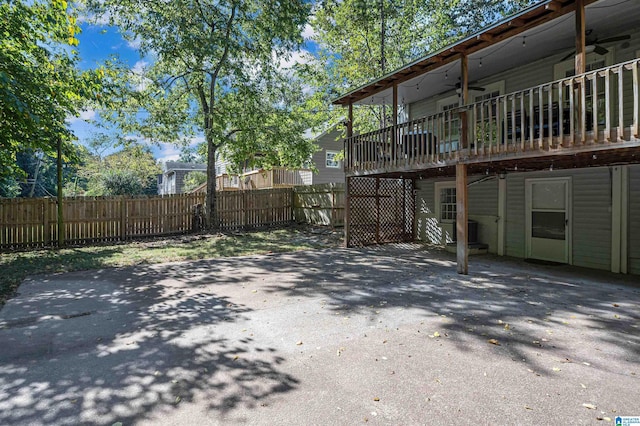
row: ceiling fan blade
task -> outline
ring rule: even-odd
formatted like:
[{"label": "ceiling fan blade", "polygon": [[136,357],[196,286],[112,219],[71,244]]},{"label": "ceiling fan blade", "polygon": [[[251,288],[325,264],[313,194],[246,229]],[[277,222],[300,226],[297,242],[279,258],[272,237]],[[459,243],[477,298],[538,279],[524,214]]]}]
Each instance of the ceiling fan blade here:
[{"label": "ceiling fan blade", "polygon": [[606,43],[616,42],[618,41],[627,40],[631,38],[631,36],[627,34],[625,35],[624,35],[613,37],[603,39],[598,41],[599,44]]},{"label": "ceiling fan blade", "polygon": [[468,90],[481,91],[485,91],[486,89],[484,87],[474,86],[468,86]]},{"label": "ceiling fan blade", "polygon": [[567,60],[571,57],[575,55],[575,50],[572,51],[564,57],[562,58],[560,62],[563,62]]},{"label": "ceiling fan blade", "polygon": [[608,53],[608,49],[605,48],[599,45],[596,45],[593,51],[597,54],[600,55],[605,55]]}]

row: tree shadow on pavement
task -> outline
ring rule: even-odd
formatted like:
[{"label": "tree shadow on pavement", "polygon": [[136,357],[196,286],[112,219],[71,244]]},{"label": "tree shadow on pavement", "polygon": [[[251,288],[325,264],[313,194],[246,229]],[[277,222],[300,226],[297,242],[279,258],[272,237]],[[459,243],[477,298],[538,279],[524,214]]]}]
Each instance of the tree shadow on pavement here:
[{"label": "tree shadow on pavement", "polygon": [[215,289],[190,280],[191,272],[172,274],[173,265],[116,270],[107,270],[59,275],[39,279],[40,283],[33,289],[27,281],[20,290],[24,294],[6,304],[0,322],[0,424],[112,424],[116,422],[131,424],[142,419],[157,419],[196,399],[203,400],[218,419],[235,408],[253,408],[268,396],[291,391],[298,384],[298,380],[278,369],[283,360],[271,346],[256,346],[251,336],[241,334],[236,323],[244,321],[250,309],[215,294]]}]

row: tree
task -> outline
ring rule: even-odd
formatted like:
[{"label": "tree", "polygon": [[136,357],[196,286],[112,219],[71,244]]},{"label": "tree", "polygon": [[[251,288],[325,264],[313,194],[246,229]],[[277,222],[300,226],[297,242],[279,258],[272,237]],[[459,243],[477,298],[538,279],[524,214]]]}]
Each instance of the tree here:
[{"label": "tree", "polygon": [[[305,70],[305,77],[316,89],[310,105],[322,113],[322,119],[328,122],[335,122],[345,113],[340,109],[333,109],[328,106],[335,97],[401,67],[466,35],[478,30],[487,24],[530,4],[533,0],[377,0],[325,0],[318,3],[311,23],[315,31],[315,39],[320,47],[317,59],[309,63]],[[355,109],[357,131],[362,132],[373,130],[389,122],[390,109],[372,104]]]},{"label": "tree", "polygon": [[55,155],[57,145],[62,143],[62,154],[69,159],[73,152],[71,144],[73,136],[67,128],[66,119],[77,114],[87,99],[95,99],[100,88],[101,70],[80,72],[76,66],[78,53],[72,48],[79,43],[75,36],[79,31],[73,12],[65,0],[43,1],[39,0],[27,1],[16,0],[0,4],[0,104],[0,179],[9,179],[16,174],[24,176],[24,172],[17,166],[16,153],[37,149],[44,155]]},{"label": "tree", "polygon": [[190,192],[201,185],[207,181],[207,177],[206,173],[199,171],[193,171],[188,173],[184,177],[183,184],[183,188],[184,192]]},{"label": "tree", "polygon": [[[309,2],[302,0],[275,1],[269,0],[200,0],[169,2],[140,2],[133,0],[101,0],[92,2],[93,9],[99,13],[108,13],[112,24],[118,25],[125,36],[140,39],[142,54],[152,54],[154,61],[139,79],[136,88],[139,92],[131,100],[135,107],[123,108],[132,117],[137,131],[153,140],[174,141],[201,133],[206,141],[207,166],[207,223],[210,228],[218,227],[215,186],[216,171],[215,167],[216,153],[223,147],[235,147],[249,140],[248,134],[260,134],[260,139],[286,145],[289,154],[281,154],[279,159],[303,161],[297,157],[307,157],[310,150],[304,146],[302,135],[287,131],[285,127],[292,122],[284,117],[292,110],[285,99],[267,106],[260,98],[278,82],[277,75],[278,58],[285,55],[302,41],[301,32],[309,11]],[[142,109],[148,113],[142,118],[137,114]],[[127,121],[123,114],[118,114],[119,121]],[[298,148],[297,156],[291,153]]]},{"label": "tree", "polygon": [[121,150],[105,156],[104,151],[108,140],[101,136],[97,136],[88,143],[93,152],[86,152],[82,165],[78,170],[75,182],[80,184],[75,186],[73,191],[76,195],[81,191],[86,195],[96,196],[113,195],[152,195],[157,194],[157,175],[162,172],[149,147],[138,144],[128,144]]}]

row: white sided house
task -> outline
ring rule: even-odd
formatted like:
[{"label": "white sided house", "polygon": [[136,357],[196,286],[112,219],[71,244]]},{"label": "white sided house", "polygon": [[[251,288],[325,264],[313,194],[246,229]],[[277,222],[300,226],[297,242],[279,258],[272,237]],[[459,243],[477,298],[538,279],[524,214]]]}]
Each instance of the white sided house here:
[{"label": "white sided house", "polygon": [[[347,197],[346,214],[346,245],[415,240],[444,244],[456,241],[458,272],[467,274],[469,250],[481,246],[498,255],[555,262],[624,273],[640,274],[640,85],[638,73],[640,58],[640,0],[545,0],[477,33],[342,96],[334,102],[348,108],[350,125],[344,142]],[[368,134],[353,134],[352,111],[361,104],[389,104],[395,113],[394,125]],[[408,121],[401,123],[397,112],[402,105],[409,110]]]}]

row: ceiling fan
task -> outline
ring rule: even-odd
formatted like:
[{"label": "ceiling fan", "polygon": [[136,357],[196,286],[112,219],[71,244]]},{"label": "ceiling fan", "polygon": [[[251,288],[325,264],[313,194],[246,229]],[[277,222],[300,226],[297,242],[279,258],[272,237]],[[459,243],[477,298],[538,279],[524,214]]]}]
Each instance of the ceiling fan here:
[{"label": "ceiling fan", "polygon": [[[596,37],[591,39],[590,36],[594,30],[590,29],[586,31],[586,40],[585,47],[586,53],[595,53],[599,55],[603,55],[608,54],[609,50],[601,45],[604,44],[616,42],[629,39],[632,37],[628,34],[607,38],[600,40]],[[574,50],[561,60],[564,61],[575,55],[575,50]]]},{"label": "ceiling fan", "polygon": [[[458,81],[455,85],[453,84],[449,84],[446,86],[455,87],[457,93],[460,93],[462,86],[460,77],[459,76]],[[487,89],[483,88],[485,87],[468,85],[468,90],[480,91],[484,91]]]}]

